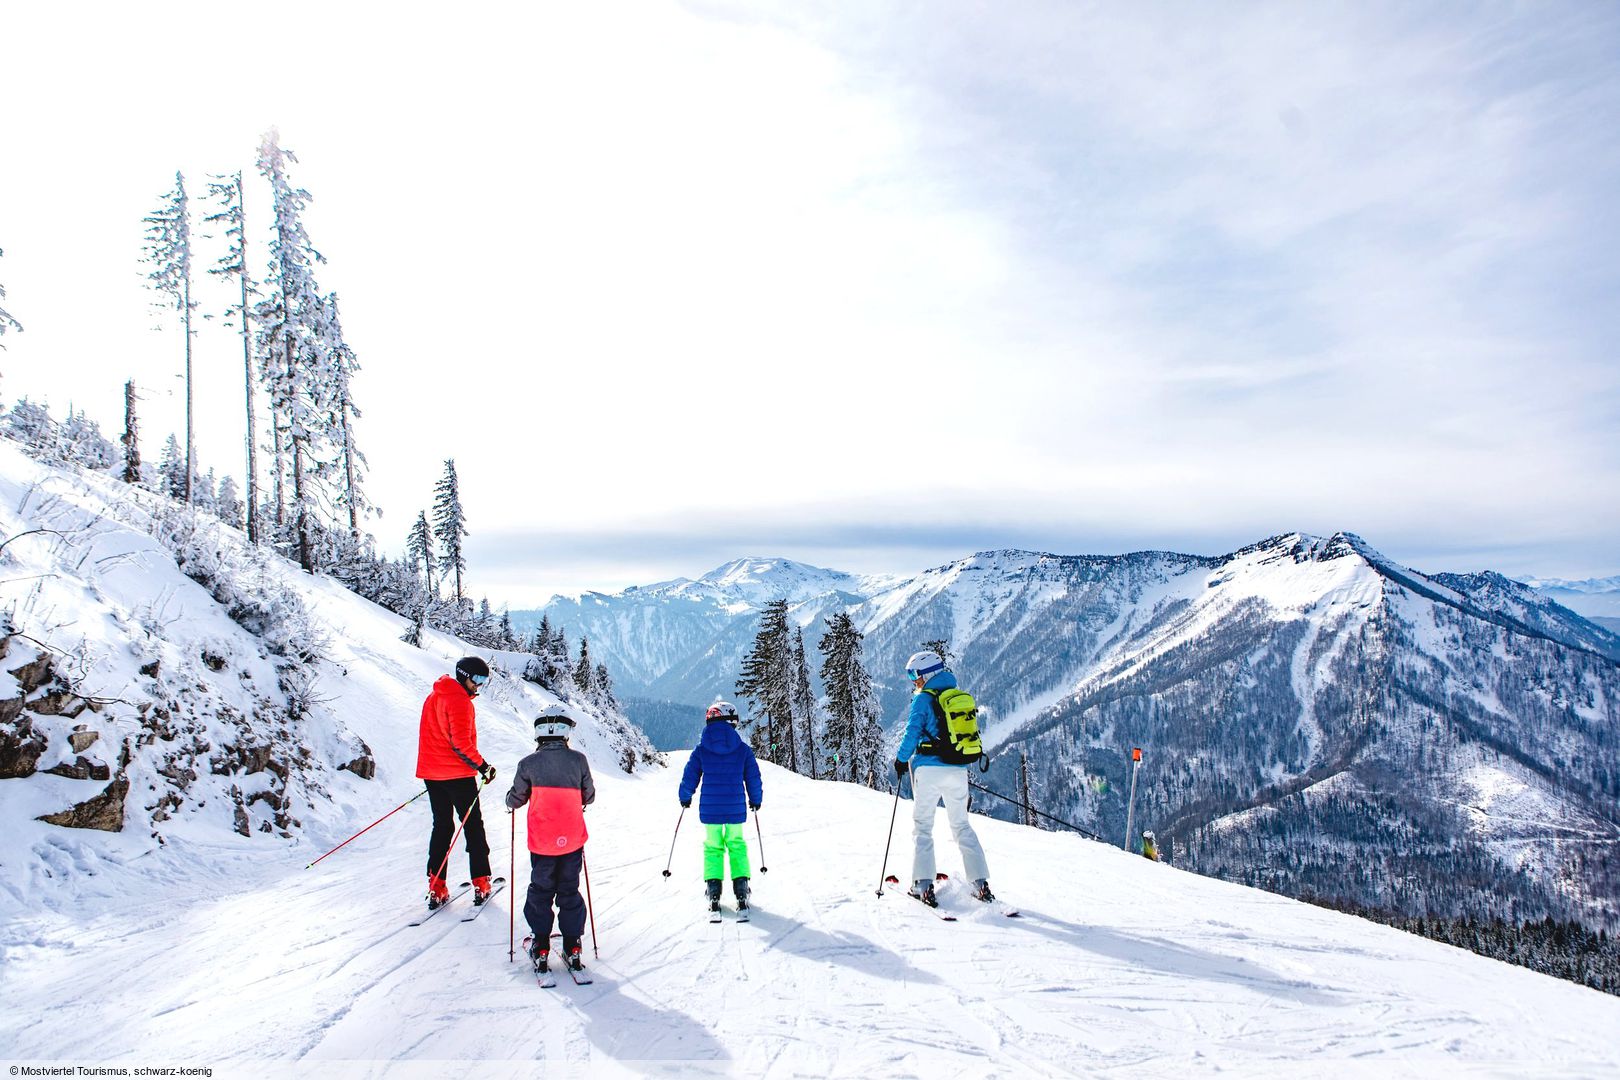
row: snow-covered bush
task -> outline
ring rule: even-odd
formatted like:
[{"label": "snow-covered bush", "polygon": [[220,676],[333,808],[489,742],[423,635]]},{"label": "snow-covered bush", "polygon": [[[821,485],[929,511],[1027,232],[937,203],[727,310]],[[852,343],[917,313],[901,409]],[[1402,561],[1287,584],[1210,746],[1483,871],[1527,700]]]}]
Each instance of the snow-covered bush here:
[{"label": "snow-covered bush", "polygon": [[204,587],[225,609],[230,618],[260,639],[270,653],[302,665],[322,658],[326,642],[297,593],[278,578],[262,553],[251,551],[246,555],[220,532],[226,526],[183,506],[173,506],[162,513],[154,524],[153,534],[172,554],[181,571]]}]

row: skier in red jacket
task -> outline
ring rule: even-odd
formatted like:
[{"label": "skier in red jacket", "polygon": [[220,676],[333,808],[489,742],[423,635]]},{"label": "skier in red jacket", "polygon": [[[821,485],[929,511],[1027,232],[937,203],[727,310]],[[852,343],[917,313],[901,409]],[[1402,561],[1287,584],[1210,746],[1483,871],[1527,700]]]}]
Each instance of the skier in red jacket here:
[{"label": "skier in red jacket", "polygon": [[416,777],[425,781],[434,818],[427,861],[429,909],[436,909],[450,898],[445,876],[451,842],[458,823],[465,817],[464,834],[474,892],[474,904],[483,904],[491,894],[489,848],[478,800],[479,788],[475,776],[487,784],[493,781],[497,771],[478,752],[474,700],[491,675],[487,663],[479,657],[466,657],[457,662],[454,676],[441,676],[434,684],[422,708]]}]

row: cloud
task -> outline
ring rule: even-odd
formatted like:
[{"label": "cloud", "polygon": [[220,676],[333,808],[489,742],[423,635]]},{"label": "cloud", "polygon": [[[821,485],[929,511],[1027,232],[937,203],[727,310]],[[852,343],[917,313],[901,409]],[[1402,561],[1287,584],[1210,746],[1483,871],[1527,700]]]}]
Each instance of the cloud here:
[{"label": "cloud", "polygon": [[[200,64],[153,70],[126,46],[135,18],[118,8],[86,28],[39,4],[7,25],[18,46],[0,89],[17,108],[6,153],[53,168],[0,169],[0,235],[9,308],[30,330],[8,339],[6,393],[75,401],[113,430],[129,375],[145,387],[149,439],[178,428],[178,333],[153,331],[134,260],[143,212],[173,174],[247,168],[260,131],[278,122],[314,200],[308,222],[363,366],[356,388],[383,544],[396,550],[448,457],[458,460],[477,558],[513,590],[541,580],[607,586],[706,569],[746,550],[821,553],[839,566],[908,569],[984,547],[1220,549],[1279,531],[1353,529],[1392,550],[1498,552],[1543,573],[1609,574],[1620,560],[1620,370],[1615,367],[1619,150],[1604,122],[1620,104],[1620,15],[1598,6],[1432,12],[1400,6],[1019,6],[1015,17],[976,6],[646,4],[622,12],[496,5],[455,16],[408,4],[386,23],[312,4],[288,9],[303,44],[292,58],[246,14],[183,6],[175,26]],[[240,471],[240,346],[213,324],[198,339],[203,464]],[[192,85],[230,72],[235,93],[190,95]],[[203,38],[242,41],[227,63]]]}]

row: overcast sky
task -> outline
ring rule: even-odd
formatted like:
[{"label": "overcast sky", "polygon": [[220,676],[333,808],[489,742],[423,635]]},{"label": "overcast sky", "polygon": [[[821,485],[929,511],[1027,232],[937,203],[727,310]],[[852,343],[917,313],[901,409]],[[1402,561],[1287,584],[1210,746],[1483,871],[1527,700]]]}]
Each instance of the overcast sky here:
[{"label": "overcast sky", "polygon": [[[306,221],[363,367],[356,384],[380,542],[395,553],[449,456],[457,460],[469,522],[472,591],[523,607],[557,592],[692,576],[739,554],[782,555],[856,571],[912,571],[989,546],[1104,554],[1153,546],[1216,555],[1277,532],[1349,530],[1416,568],[1582,577],[1620,573],[1620,7],[1604,4],[782,4],[323,4],[7,4],[0,33],[0,277],[23,332],[2,339],[0,394],[83,408],[116,435],[126,377],[141,385],[147,455],[181,422],[179,330],[153,318],[138,261],[143,222],[180,168],[200,195],[209,172],[248,170],[269,127],[300,157],[293,178],[314,196]],[[197,340],[200,463],[242,477],[241,346],[216,324]],[[262,270],[267,190],[250,176],[247,208]]]}]

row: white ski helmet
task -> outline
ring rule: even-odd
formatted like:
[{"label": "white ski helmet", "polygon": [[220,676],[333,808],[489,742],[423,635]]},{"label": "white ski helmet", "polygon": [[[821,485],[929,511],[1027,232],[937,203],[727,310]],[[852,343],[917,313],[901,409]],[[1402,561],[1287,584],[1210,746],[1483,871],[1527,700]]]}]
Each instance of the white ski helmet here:
[{"label": "white ski helmet", "polygon": [[534,731],[536,738],[561,737],[565,739],[576,725],[575,721],[567,714],[567,710],[559,703],[544,707],[534,721]]},{"label": "white ski helmet", "polygon": [[922,650],[911,655],[906,664],[906,671],[909,678],[926,677],[946,668],[945,662],[938,653],[932,650]]},{"label": "white ski helmet", "polygon": [[708,707],[706,714],[706,722],[711,722],[719,720],[734,724],[738,718],[738,714],[735,705],[727,701],[718,699]]}]

